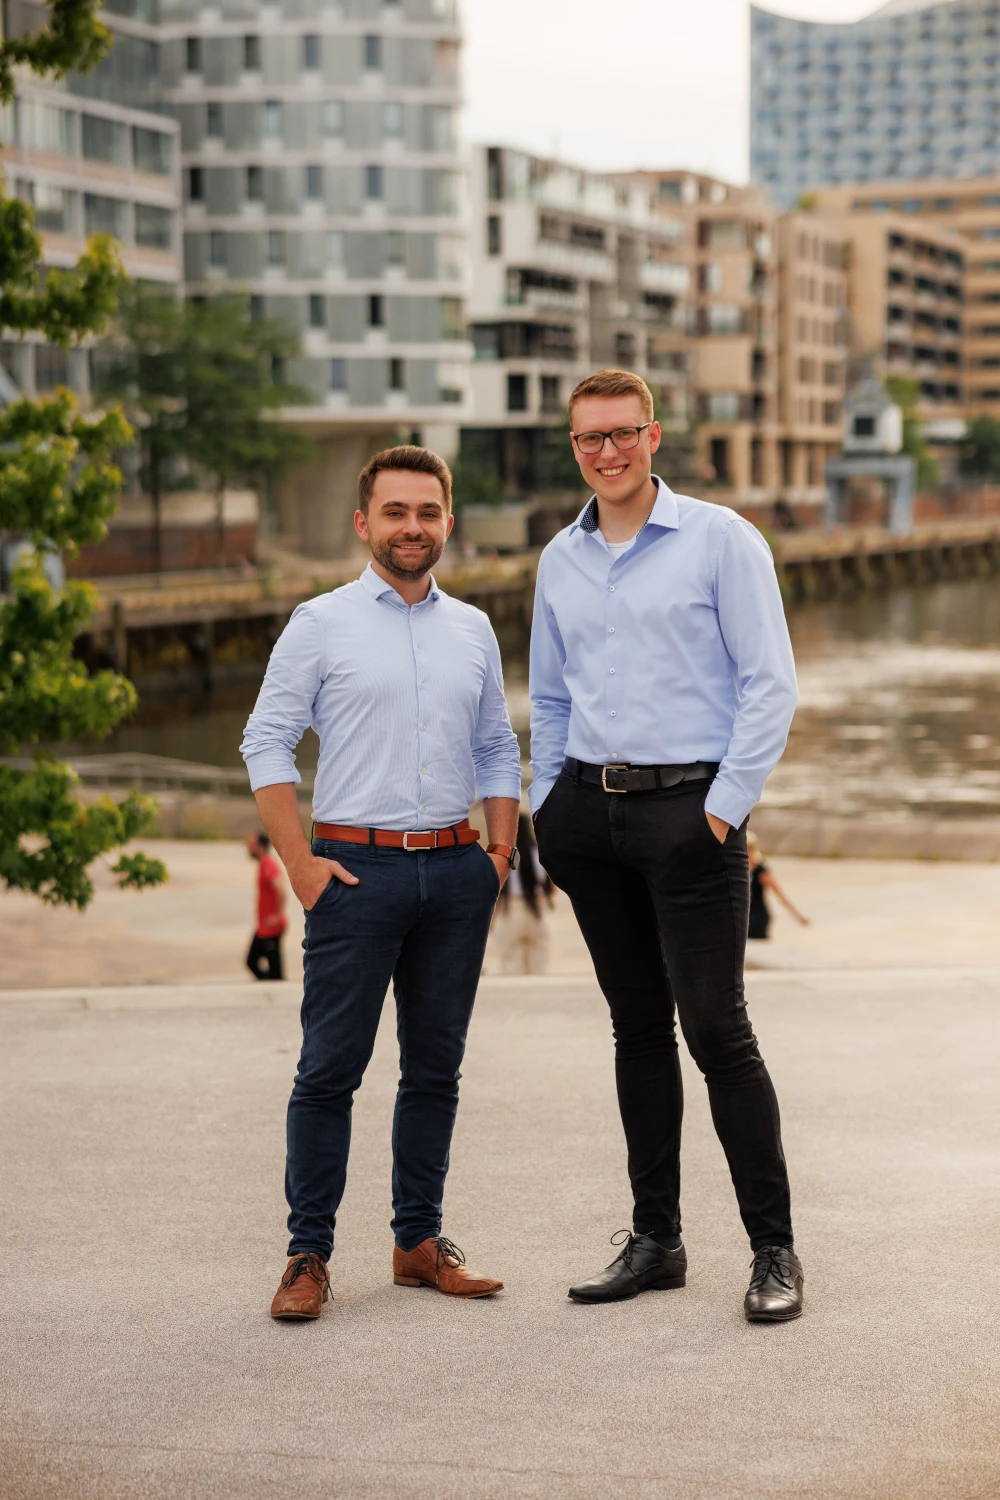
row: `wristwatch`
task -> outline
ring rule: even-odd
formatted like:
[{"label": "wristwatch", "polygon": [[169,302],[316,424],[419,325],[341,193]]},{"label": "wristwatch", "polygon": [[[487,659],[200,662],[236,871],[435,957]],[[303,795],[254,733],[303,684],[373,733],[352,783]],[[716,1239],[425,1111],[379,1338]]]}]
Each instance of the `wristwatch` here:
[{"label": "wristwatch", "polygon": [[491,855],[499,855],[507,859],[511,869],[517,869],[519,861],[519,852],[516,847],[500,843],[489,843],[486,852]]}]

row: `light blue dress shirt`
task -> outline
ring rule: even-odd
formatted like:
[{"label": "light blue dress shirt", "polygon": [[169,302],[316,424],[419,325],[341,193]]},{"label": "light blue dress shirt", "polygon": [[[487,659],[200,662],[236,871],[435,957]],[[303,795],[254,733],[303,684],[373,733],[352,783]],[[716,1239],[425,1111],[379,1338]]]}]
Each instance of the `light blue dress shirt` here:
[{"label": "light blue dress shirt", "polygon": [[432,579],[427,599],[411,607],[369,566],[359,580],[298,606],[275,646],[241,746],[253,790],[276,783],[300,782],[293,751],[310,724],[321,740],[313,799],[315,821],[407,831],[447,827],[467,817],[474,796],[520,797],[519,750],[505,703],[499,647],[487,616],[477,608],[447,596]]},{"label": "light blue dress shirt", "polygon": [[783,750],[797,699],[793,656],[771,553],[759,531],[732,510],[676,494],[657,478],[658,495],[650,515],[631,548],[614,560],[599,528],[596,497],[543,551],[538,570],[531,647],[532,810],[536,812],[555,783],[566,755],[594,764],[650,765],[719,762],[721,767],[707,797],[706,810],[737,827],[746,818]]}]

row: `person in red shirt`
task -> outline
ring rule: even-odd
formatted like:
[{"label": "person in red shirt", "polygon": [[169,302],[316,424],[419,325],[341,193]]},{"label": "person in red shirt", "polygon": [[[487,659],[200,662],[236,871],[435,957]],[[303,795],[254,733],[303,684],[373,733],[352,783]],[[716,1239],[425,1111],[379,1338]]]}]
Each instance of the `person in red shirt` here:
[{"label": "person in red shirt", "polygon": [[270,840],[265,833],[249,835],[247,842],[248,855],[258,864],[257,889],[257,917],[255,934],[246,958],[246,965],[257,980],[283,980],[281,938],[287,926],[285,911],[285,888],[278,862],[272,854]]}]

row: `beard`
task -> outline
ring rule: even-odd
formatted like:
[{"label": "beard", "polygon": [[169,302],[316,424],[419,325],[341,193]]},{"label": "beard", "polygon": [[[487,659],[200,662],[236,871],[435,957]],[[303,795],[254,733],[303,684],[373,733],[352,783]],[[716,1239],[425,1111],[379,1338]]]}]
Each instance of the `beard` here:
[{"label": "beard", "polygon": [[434,543],[419,557],[406,558],[398,553],[397,548],[387,541],[370,539],[370,548],[374,557],[391,575],[404,581],[415,581],[430,571],[440,558],[444,549],[444,542]]}]

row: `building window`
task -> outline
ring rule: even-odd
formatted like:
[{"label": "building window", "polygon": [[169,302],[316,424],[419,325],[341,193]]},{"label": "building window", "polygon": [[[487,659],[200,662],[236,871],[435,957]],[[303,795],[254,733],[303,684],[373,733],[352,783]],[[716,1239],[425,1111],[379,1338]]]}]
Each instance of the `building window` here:
[{"label": "building window", "polygon": [[455,110],[448,106],[431,106],[431,136],[432,146],[435,151],[444,153],[456,151],[457,147],[455,117]]},{"label": "building window", "polygon": [[264,195],[263,168],[259,165],[248,165],[246,169],[246,198],[251,201],[262,201]]},{"label": "building window", "polygon": [[309,326],[313,328],[324,328],[326,323],[325,312],[325,298],[320,294],[310,294],[308,300],[308,310]]},{"label": "building window", "polygon": [[345,263],[345,239],[342,231],[335,230],[326,232],[326,262],[328,266],[342,268]]},{"label": "building window", "polygon": [[487,220],[487,253],[491,256],[499,256],[502,252],[502,240],[501,219],[499,215],[488,215]]},{"label": "building window", "polygon": [[614,342],[615,360],[618,367],[626,367],[635,360],[636,349],[635,338],[631,333],[619,332],[615,334]]},{"label": "building window", "polygon": [[305,174],[306,197],[311,200],[317,200],[323,198],[323,171],[321,165],[306,165]]},{"label": "building window", "polygon": [[189,169],[188,180],[189,190],[188,194],[190,202],[204,202],[204,170],[200,167],[192,167]]},{"label": "building window", "polygon": [[379,165],[367,165],[365,169],[365,195],[368,200],[380,200],[383,196],[383,168]]},{"label": "building window", "polygon": [[243,65],[244,71],[251,72],[259,71],[261,67],[261,43],[259,35],[246,35],[243,39]]},{"label": "building window", "polygon": [[267,262],[269,266],[283,266],[285,261],[285,233],[280,230],[269,230],[267,236]]},{"label": "building window", "polygon": [[392,358],[389,362],[389,389],[396,391],[405,390],[405,366],[403,358]]},{"label": "building window", "polygon": [[135,240],[137,245],[158,249],[169,250],[172,244],[173,216],[171,210],[154,205],[136,203],[134,208]]},{"label": "building window", "polygon": [[318,34],[305,34],[302,39],[302,65],[304,70],[313,71],[320,69],[320,39]]},{"label": "building window", "polygon": [[221,137],[223,133],[223,124],[222,105],[218,102],[209,102],[206,107],[206,133],[208,137]]},{"label": "building window", "polygon": [[249,300],[249,314],[251,322],[258,322],[262,321],[265,315],[265,304],[263,296],[259,294],[251,294]]},{"label": "building window", "polygon": [[[58,233],[67,233],[73,230],[73,211],[75,195],[67,190],[43,182],[34,183],[34,190],[28,201],[32,201],[35,211],[35,227],[43,232]],[[27,183],[23,185],[26,191],[17,195],[25,197],[33,185]]]},{"label": "building window", "polygon": [[382,67],[382,38],[378,35],[369,34],[364,37],[364,65],[366,70],[373,71],[380,71]]},{"label": "building window", "polygon": [[463,392],[461,389],[448,387],[440,387],[438,394],[440,403],[445,404],[460,405],[463,400]]},{"label": "building window", "polygon": [[35,347],[35,389],[40,392],[48,392],[68,383],[68,359],[66,351],[58,347],[42,344]]},{"label": "building window", "polygon": [[323,125],[324,135],[329,138],[342,136],[344,129],[344,107],[342,102],[338,100],[332,100],[324,102],[323,117]]},{"label": "building window", "polygon": [[211,231],[209,235],[209,264],[213,267],[223,267],[226,263],[225,233],[221,231]]},{"label": "building window", "polygon": [[109,234],[123,240],[125,232],[125,203],[121,199],[88,193],[84,195],[84,231],[87,236],[95,234]]},{"label": "building window", "polygon": [[283,107],[281,101],[273,100],[266,100],[264,106],[264,112],[263,129],[265,137],[272,139],[280,139],[283,134]]},{"label": "building window", "polygon": [[721,392],[709,393],[708,402],[708,414],[709,420],[719,422],[731,422],[739,419],[739,393]]},{"label": "building window", "polygon": [[401,139],[404,132],[404,113],[402,104],[395,101],[388,101],[383,106],[383,134],[386,139]]},{"label": "building window", "polygon": [[463,316],[463,308],[461,300],[457,298],[443,297],[441,301],[441,337],[448,340],[465,338],[466,333]]},{"label": "building window", "polygon": [[136,170],[164,175],[170,174],[172,167],[172,137],[164,132],[140,127],[132,127],[132,145],[133,165]]},{"label": "building window", "polygon": [[386,256],[387,264],[391,266],[405,266],[405,245],[404,236],[401,231],[389,231],[387,235]]},{"label": "building window", "polygon": [[202,65],[202,46],[200,37],[187,37],[185,41],[185,68],[188,73],[197,73],[201,71]]},{"label": "building window", "polygon": [[558,376],[550,376],[542,375],[541,380],[540,403],[542,413],[553,414],[559,412],[561,407],[560,396],[560,380]]},{"label": "building window", "polygon": [[333,358],[330,362],[330,390],[335,391],[345,391],[347,387],[347,361],[343,358]]},{"label": "building window", "polygon": [[384,297],[377,293],[367,296],[367,326],[371,328],[380,328],[384,326]]},{"label": "building window", "polygon": [[125,134],[122,125],[118,122],[101,117],[84,114],[82,118],[82,153],[85,158],[123,165],[125,161]]},{"label": "building window", "polygon": [[507,375],[507,412],[526,412],[528,407],[527,377],[524,373],[518,374],[512,373]]}]

